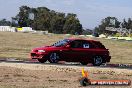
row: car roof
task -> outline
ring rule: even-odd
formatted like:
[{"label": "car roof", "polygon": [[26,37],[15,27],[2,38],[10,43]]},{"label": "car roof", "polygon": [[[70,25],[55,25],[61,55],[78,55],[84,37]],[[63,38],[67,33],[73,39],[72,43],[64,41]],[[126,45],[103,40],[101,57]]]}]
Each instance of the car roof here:
[{"label": "car roof", "polygon": [[77,40],[81,40],[92,41],[98,42],[100,41],[91,40],[79,38],[66,38],[69,40],[73,40],[71,41]]}]

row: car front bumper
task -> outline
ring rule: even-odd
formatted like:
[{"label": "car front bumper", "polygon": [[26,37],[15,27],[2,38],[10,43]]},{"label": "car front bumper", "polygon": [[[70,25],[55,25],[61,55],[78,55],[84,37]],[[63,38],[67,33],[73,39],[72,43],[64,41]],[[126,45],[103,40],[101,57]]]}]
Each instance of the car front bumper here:
[{"label": "car front bumper", "polygon": [[45,57],[46,55],[47,57],[47,53],[39,53],[31,52],[30,54],[30,58],[33,59],[41,59]]}]

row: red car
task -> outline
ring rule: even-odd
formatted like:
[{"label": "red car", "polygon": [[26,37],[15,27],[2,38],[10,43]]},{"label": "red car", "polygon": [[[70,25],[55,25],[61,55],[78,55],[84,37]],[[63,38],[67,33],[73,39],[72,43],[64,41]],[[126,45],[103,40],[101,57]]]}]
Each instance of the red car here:
[{"label": "red car", "polygon": [[57,42],[50,46],[44,46],[36,48],[35,48],[32,50],[30,56],[31,54],[31,59],[36,59],[40,62],[43,63],[47,61],[47,60],[51,63],[57,63],[58,61],[75,62],[79,62],[84,65],[89,64],[87,63],[91,63],[95,66],[99,66],[103,63],[110,62],[111,56],[109,54],[108,48],[107,50],[103,44],[98,41],[91,40],[79,39],[72,39],[68,38],[70,39],[65,39]]}]

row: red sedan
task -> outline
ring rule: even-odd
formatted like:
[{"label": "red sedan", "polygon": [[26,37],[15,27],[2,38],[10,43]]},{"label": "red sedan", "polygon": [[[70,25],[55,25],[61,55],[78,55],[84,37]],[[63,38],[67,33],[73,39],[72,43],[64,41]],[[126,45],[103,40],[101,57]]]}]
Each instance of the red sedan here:
[{"label": "red sedan", "polygon": [[59,41],[50,46],[44,46],[36,48],[35,48],[32,50],[30,56],[31,54],[31,59],[36,59],[40,62],[43,63],[47,61],[47,60],[51,63],[57,63],[58,61],[75,62],[79,62],[84,65],[89,64],[87,63],[91,63],[95,66],[99,66],[103,63],[110,62],[111,56],[110,57],[109,52],[101,42],[92,40],[78,39],[66,39]]}]

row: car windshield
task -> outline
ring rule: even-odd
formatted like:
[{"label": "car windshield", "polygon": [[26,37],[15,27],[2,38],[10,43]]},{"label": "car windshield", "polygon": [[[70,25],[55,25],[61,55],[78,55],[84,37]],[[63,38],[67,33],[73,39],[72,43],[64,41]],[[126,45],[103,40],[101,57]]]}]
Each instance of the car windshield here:
[{"label": "car windshield", "polygon": [[60,47],[63,46],[69,42],[69,40],[68,39],[64,39],[64,40],[59,41],[53,44],[52,46]]}]

